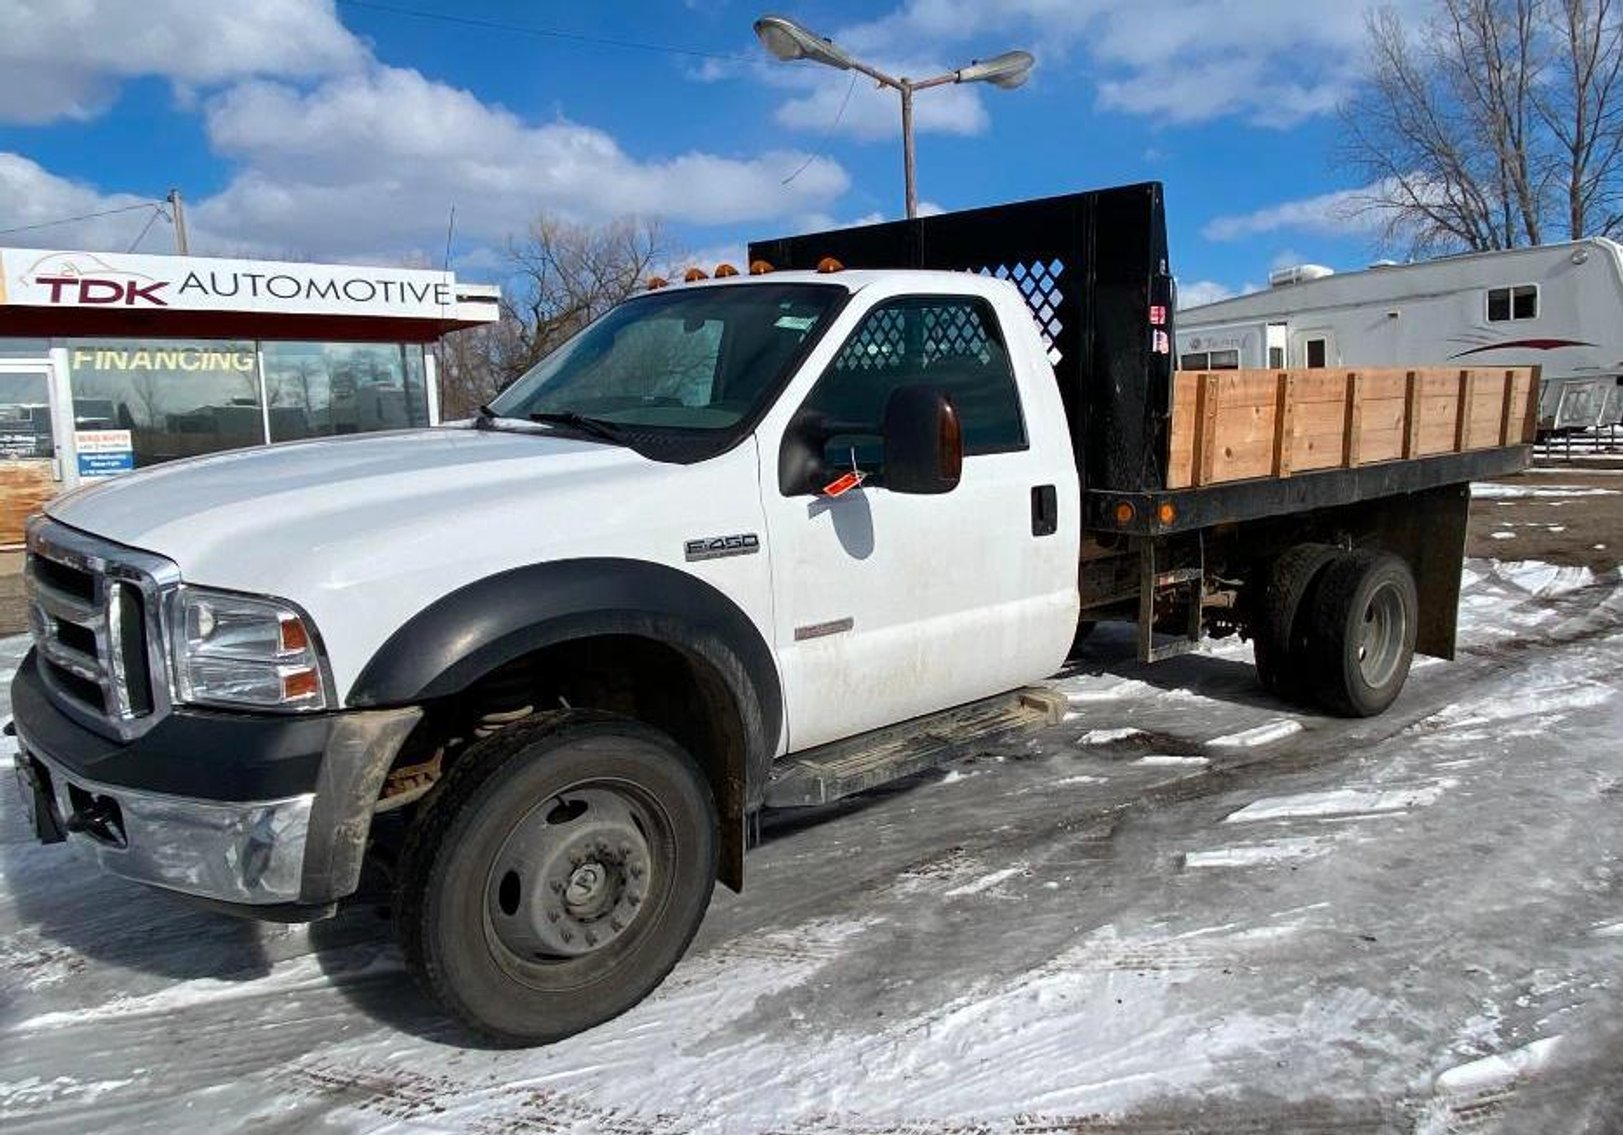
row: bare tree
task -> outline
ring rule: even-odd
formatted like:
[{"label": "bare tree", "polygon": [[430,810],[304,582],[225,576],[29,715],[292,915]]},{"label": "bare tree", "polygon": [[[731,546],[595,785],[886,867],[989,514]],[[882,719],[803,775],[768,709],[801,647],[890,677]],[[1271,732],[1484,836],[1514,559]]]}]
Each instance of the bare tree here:
[{"label": "bare tree", "polygon": [[1555,23],[1552,47],[1554,80],[1536,93],[1539,114],[1555,145],[1551,177],[1560,187],[1568,237],[1575,239],[1588,235],[1623,235],[1623,6],[1611,0],[1555,0],[1551,5]]},{"label": "bare tree", "polygon": [[1366,176],[1372,187],[1355,205],[1381,221],[1382,243],[1418,255],[1445,251],[1502,249],[1543,242],[1548,228],[1565,229],[1572,238],[1604,232],[1613,224],[1623,182],[1623,108],[1619,104],[1619,37],[1623,32],[1618,0],[1437,0],[1437,14],[1413,35],[1391,9],[1378,10],[1368,18],[1369,74],[1365,89],[1341,108],[1343,163]]},{"label": "bare tree", "polygon": [[468,415],[578,331],[642,286],[653,265],[667,262],[672,255],[658,221],[627,217],[596,226],[566,222],[543,216],[534,220],[523,237],[508,241],[507,262],[511,274],[503,285],[502,315],[496,323],[448,335],[440,344],[439,359],[442,413],[447,417]]}]

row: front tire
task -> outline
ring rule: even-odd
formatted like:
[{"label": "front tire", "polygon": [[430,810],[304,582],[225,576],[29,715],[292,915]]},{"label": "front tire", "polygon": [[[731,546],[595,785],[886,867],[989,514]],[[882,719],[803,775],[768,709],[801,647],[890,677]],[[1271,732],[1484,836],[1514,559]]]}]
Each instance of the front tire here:
[{"label": "front tire", "polygon": [[632,1007],[662,982],[686,949],[702,920],[716,879],[718,822],[710,787],[690,756],[666,736],[633,720],[598,713],[570,711],[537,715],[470,747],[446,774],[406,839],[397,883],[396,925],[408,962],[422,983],[455,1016],[496,1043],[513,1047],[546,1043],[600,1024]]}]

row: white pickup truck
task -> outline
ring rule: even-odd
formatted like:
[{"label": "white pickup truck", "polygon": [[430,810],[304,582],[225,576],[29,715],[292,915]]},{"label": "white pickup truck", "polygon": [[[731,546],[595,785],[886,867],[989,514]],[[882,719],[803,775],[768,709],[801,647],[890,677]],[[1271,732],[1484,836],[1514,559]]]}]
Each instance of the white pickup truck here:
[{"label": "white pickup truck", "polygon": [[[426,430],[300,442],[173,463],[62,497],[30,525],[27,571],[35,646],[13,683],[19,778],[39,839],[75,843],[111,872],[261,918],[315,919],[358,890],[365,862],[386,872],[407,959],[452,1013],[499,1043],[539,1043],[618,1015],[660,983],[697,931],[717,879],[740,888],[751,820],[764,808],[817,804],[929,766],[952,750],[942,736],[978,738],[1048,717],[1042,697],[1011,695],[1061,667],[1080,624],[1106,617],[1136,621],[1145,659],[1190,646],[1205,631],[1251,633],[1269,686],[1340,712],[1376,713],[1398,695],[1414,649],[1451,652],[1468,479],[1524,463],[1521,441],[1293,477],[1169,488],[1171,293],[1159,186],[1141,186],[757,246],[785,265],[834,246],[847,262],[666,286],[628,300],[538,365],[474,420]],[[906,268],[931,261],[990,273]]]}]

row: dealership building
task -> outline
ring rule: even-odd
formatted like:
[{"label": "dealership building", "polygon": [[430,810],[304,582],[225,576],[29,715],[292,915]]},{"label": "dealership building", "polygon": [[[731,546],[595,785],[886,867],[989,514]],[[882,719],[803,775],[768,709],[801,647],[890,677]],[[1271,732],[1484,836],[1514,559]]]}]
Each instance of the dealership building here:
[{"label": "dealership building", "polygon": [[83,483],[187,456],[289,440],[431,424],[439,420],[435,357],[426,347],[446,333],[497,319],[499,293],[494,286],[459,284],[452,273],[398,268],[0,248],[0,547],[20,542],[24,519],[50,497]]}]

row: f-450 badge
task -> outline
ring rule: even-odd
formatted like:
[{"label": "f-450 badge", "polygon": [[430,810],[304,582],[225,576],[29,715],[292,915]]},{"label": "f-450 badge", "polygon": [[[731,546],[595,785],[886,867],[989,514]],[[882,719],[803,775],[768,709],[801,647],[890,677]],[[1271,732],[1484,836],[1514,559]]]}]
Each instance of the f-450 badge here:
[{"label": "f-450 badge", "polygon": [[735,556],[756,554],[760,549],[758,535],[751,533],[690,540],[685,543],[686,561],[693,562]]}]

